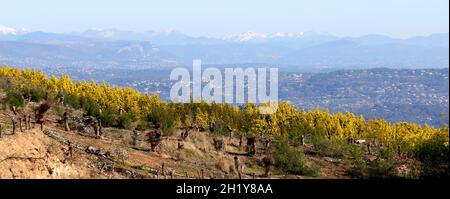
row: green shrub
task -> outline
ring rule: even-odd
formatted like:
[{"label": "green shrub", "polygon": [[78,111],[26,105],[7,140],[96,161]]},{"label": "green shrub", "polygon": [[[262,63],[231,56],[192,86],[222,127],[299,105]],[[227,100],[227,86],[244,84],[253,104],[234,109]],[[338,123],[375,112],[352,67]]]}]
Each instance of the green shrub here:
[{"label": "green shrub", "polygon": [[426,178],[424,179],[431,178],[440,178],[447,179],[450,177],[449,172],[448,165],[448,161],[447,163],[441,162],[442,163],[433,162],[429,162],[425,161],[427,162],[423,162],[420,169],[420,178]]},{"label": "green shrub", "polygon": [[309,137],[309,141],[311,142],[321,155],[326,156],[337,158],[343,158],[343,157],[351,155],[351,153],[355,150],[357,150],[358,146],[350,144],[345,141],[334,140],[330,140],[325,137],[318,135],[314,135]]},{"label": "green shrub", "polygon": [[59,104],[56,104],[52,106],[52,108],[53,112],[57,114],[58,116],[62,118],[64,114],[65,110],[65,108]]},{"label": "green shrub", "polygon": [[347,175],[352,178],[362,179],[367,178],[367,167],[366,162],[361,159],[359,159],[354,161],[351,167],[346,171],[346,175]]},{"label": "green shrub", "polygon": [[132,115],[128,113],[125,113],[121,115],[118,118],[117,123],[117,127],[126,129],[130,129],[132,124]]},{"label": "green shrub", "polygon": [[139,121],[136,127],[136,130],[143,131],[150,128],[149,122],[145,121]]},{"label": "green shrub", "polygon": [[351,167],[346,171],[346,173],[347,175],[352,178],[358,178],[360,179],[367,178],[367,165],[363,158],[363,152],[359,146],[350,150],[350,159],[353,159]]},{"label": "green shrub", "polygon": [[217,135],[229,136],[228,135],[228,130],[227,125],[220,121],[216,121],[218,122],[215,122],[215,127],[213,132],[210,132]]},{"label": "green shrub", "polygon": [[23,96],[20,92],[14,90],[10,90],[6,92],[8,93],[4,99],[4,103],[10,106],[11,107],[13,106],[20,107],[24,105],[24,101]]},{"label": "green shrub", "polygon": [[25,89],[24,90],[24,96],[27,100],[30,96],[31,97],[31,101],[38,102],[44,100],[47,92],[44,89],[35,87],[29,87]]},{"label": "green shrub", "polygon": [[88,102],[89,104],[89,102],[87,98],[82,96],[81,96],[77,98],[79,99],[78,100],[80,107],[81,108],[85,108],[89,106]]},{"label": "green shrub", "polygon": [[303,155],[303,151],[298,151],[291,149],[286,139],[278,139],[272,147],[273,155],[275,162],[276,168],[285,172],[296,175],[314,176],[318,176],[319,171],[318,167],[314,165],[308,165]]},{"label": "green shrub", "polygon": [[414,150],[414,155],[418,160],[426,162],[436,162],[434,163],[443,162],[449,162],[449,150],[448,146],[445,146],[445,142],[449,143],[448,142],[448,137],[446,141],[444,136],[436,136],[419,144],[415,151]]},{"label": "green shrub", "polygon": [[421,178],[449,178],[448,162],[449,164],[448,131],[448,126],[446,130],[444,126],[444,130],[440,133],[447,134],[442,136],[438,135],[435,135],[429,139],[424,141],[419,144],[415,148],[413,152],[413,157],[420,161],[422,163],[421,170]]},{"label": "green shrub", "polygon": [[116,116],[115,111],[114,111],[111,109],[107,109],[105,110],[104,110],[100,116],[99,116],[102,122],[102,125],[106,127],[111,127],[116,126]]},{"label": "green shrub", "polygon": [[64,103],[69,106],[75,109],[77,109],[81,108],[81,107],[78,97],[74,95],[66,95],[64,99]]},{"label": "green shrub", "polygon": [[346,171],[347,175],[353,178],[366,179],[366,178],[379,179],[383,179],[398,178],[400,177],[397,173],[395,161],[391,159],[381,159],[379,158],[370,163],[366,163],[362,158],[358,158],[353,161],[353,165]]},{"label": "green shrub", "polygon": [[378,159],[372,162],[371,162],[367,168],[368,178],[383,178],[381,179],[398,178],[395,163],[393,160],[383,159]]},{"label": "green shrub", "polygon": [[159,123],[161,123],[163,127],[164,135],[165,135],[169,136],[173,134],[174,130],[174,122],[176,118],[166,110],[162,108],[158,107],[156,107],[151,110],[151,111],[146,117],[148,122],[150,122],[154,124]]},{"label": "green shrub", "polygon": [[91,100],[82,100],[83,102],[83,109],[86,111],[87,115],[97,117],[99,116],[99,108],[98,104],[94,102]]},{"label": "green shrub", "polygon": [[300,144],[300,138],[303,134],[304,137],[306,135],[305,130],[297,127],[290,127],[292,128],[288,130],[288,135],[287,133],[290,142],[292,145],[299,146]]}]

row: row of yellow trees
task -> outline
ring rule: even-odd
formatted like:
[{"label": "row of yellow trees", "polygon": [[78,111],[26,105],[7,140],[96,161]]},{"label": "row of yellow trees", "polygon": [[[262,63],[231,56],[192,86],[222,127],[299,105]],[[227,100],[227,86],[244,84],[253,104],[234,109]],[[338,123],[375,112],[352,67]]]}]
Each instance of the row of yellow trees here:
[{"label": "row of yellow trees", "polygon": [[331,114],[324,110],[302,111],[286,102],[280,102],[276,113],[269,115],[259,114],[257,106],[252,104],[248,104],[240,106],[235,106],[223,103],[219,104],[195,103],[182,104],[178,103],[165,103],[156,95],[143,94],[131,88],[121,88],[108,84],[104,81],[100,84],[93,82],[82,81],[74,82],[66,74],[58,78],[53,76],[49,78],[41,71],[26,69],[22,70],[5,66],[0,68],[0,76],[15,84],[20,90],[32,85],[38,85],[54,96],[62,93],[67,96],[71,96],[80,99],[85,99],[95,104],[96,108],[104,110],[117,110],[121,108],[132,117],[134,121],[144,120],[156,109],[167,114],[175,127],[187,126],[195,124],[206,129],[213,123],[218,127],[225,126],[236,132],[251,134],[271,136],[283,136],[288,137],[292,140],[296,140],[301,135],[313,135],[322,136],[330,139],[344,141],[351,137],[355,139],[373,139],[384,145],[394,148],[401,147],[403,151],[414,153],[425,149],[444,156],[448,154],[449,135],[448,126],[438,129],[425,125],[404,122],[393,124],[381,119],[367,121],[361,116],[356,116],[351,113],[344,113]]}]

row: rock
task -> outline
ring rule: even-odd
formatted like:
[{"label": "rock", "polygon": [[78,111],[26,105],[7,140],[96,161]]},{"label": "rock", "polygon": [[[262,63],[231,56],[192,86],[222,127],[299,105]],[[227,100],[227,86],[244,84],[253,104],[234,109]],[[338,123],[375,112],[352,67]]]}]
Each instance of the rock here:
[{"label": "rock", "polygon": [[85,151],[88,153],[97,154],[99,153],[99,150],[91,146],[88,146]]},{"label": "rock", "polygon": [[366,142],[366,140],[356,140],[355,143],[359,145],[365,144]]},{"label": "rock", "polygon": [[335,163],[342,162],[342,160],[340,159],[328,157],[324,157],[323,160],[329,162]]}]

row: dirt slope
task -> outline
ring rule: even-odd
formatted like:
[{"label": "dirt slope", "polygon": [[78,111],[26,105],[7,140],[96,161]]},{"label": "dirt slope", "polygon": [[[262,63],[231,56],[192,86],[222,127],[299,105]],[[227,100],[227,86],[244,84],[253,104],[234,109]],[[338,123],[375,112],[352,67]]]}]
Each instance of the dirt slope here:
[{"label": "dirt slope", "polygon": [[68,158],[63,151],[67,151],[67,147],[63,146],[35,129],[26,133],[17,133],[14,135],[4,135],[2,139],[0,139],[0,178],[4,179],[5,178],[89,178],[97,176],[92,174],[93,170],[84,165],[86,157],[82,154],[77,153],[77,160]]}]

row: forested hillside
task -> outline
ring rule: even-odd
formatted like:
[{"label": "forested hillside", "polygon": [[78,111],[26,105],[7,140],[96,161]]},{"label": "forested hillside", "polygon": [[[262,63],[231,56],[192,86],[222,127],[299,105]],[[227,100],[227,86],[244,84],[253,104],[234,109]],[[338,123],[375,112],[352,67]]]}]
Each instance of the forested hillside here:
[{"label": "forested hillside", "polygon": [[[242,137],[258,137],[262,140],[273,140],[270,150],[266,150],[266,155],[272,157],[277,171],[301,175],[311,173],[318,166],[302,163],[302,156],[312,150],[325,156],[345,159],[351,162],[347,171],[349,176],[356,177],[427,177],[448,176],[449,127],[435,128],[407,122],[390,123],[382,119],[372,120],[365,120],[363,116],[358,116],[351,113],[341,113],[331,114],[324,110],[303,111],[286,102],[280,102],[276,113],[269,115],[259,114],[257,105],[234,106],[226,104],[189,103],[185,104],[164,102],[155,94],[143,94],[131,88],[120,88],[104,82],[100,84],[84,81],[74,82],[67,76],[57,77],[48,77],[40,71],[1,67],[0,72],[0,88],[5,95],[2,102],[4,110],[9,110],[13,105],[19,109],[29,101],[40,102],[47,96],[49,101],[55,103],[63,98],[66,107],[83,110],[85,114],[101,120],[104,127],[113,127],[121,129],[145,130],[154,128],[163,130],[165,136],[172,136],[180,129],[194,128],[198,131],[208,133],[212,136],[227,136]],[[398,166],[408,167],[408,172],[400,172]],[[59,115],[63,117],[64,110],[59,110]]]}]

